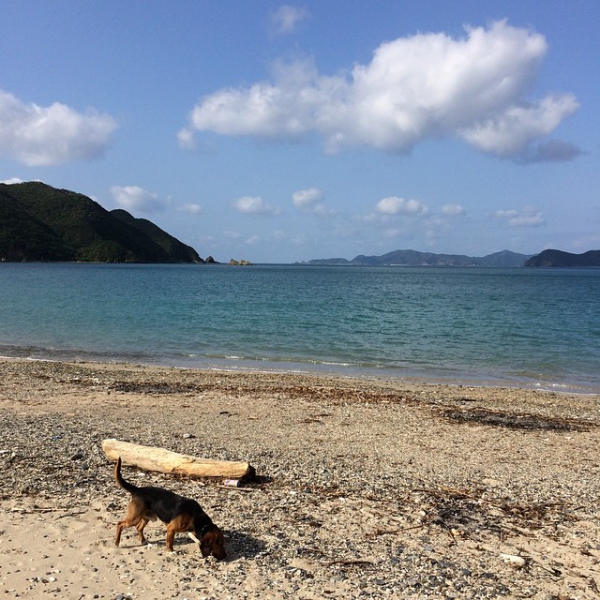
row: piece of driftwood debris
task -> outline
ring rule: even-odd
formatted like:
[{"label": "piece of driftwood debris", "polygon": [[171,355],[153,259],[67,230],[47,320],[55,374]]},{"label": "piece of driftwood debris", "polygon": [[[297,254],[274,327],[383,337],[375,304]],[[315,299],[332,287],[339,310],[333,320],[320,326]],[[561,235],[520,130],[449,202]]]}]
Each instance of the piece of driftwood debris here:
[{"label": "piece of driftwood debris", "polygon": [[525,567],[527,563],[527,559],[519,555],[515,555],[502,553],[499,556],[500,560],[514,567],[519,569]]},{"label": "piece of driftwood debris", "polygon": [[246,481],[254,478],[255,470],[249,463],[245,462],[211,460],[177,453],[163,448],[150,447],[112,439],[107,439],[102,442],[102,447],[108,458],[116,461],[119,455],[124,465],[135,466],[143,470],[174,474],[180,474],[195,477],[222,477],[230,479],[237,479]]}]

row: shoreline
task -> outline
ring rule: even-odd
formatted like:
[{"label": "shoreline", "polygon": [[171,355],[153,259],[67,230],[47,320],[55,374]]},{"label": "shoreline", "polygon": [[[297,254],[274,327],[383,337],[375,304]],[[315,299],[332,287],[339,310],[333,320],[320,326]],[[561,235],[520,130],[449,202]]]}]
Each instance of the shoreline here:
[{"label": "shoreline", "polygon": [[488,373],[456,373],[442,376],[441,371],[408,368],[403,372],[394,369],[381,367],[366,367],[318,363],[302,363],[298,362],[246,359],[234,357],[222,358],[205,358],[153,359],[146,357],[142,360],[137,360],[132,357],[90,356],[82,358],[81,353],[65,351],[56,357],[39,352],[39,356],[23,356],[7,354],[0,354],[0,360],[22,360],[92,364],[136,365],[142,367],[169,368],[198,371],[222,371],[236,373],[246,373],[327,377],[343,379],[372,380],[385,380],[401,382],[409,382],[413,385],[437,385],[516,389],[593,396],[600,394],[600,387],[588,381],[554,382],[537,378],[503,374],[492,375]]},{"label": "shoreline", "polygon": [[[219,371],[115,363],[59,362],[0,358],[0,532],[0,592],[54,598],[219,598],[232,597],[261,598],[435,597],[444,598],[527,597],[539,600],[562,597],[597,598],[600,585],[600,466],[596,457],[600,441],[600,397],[530,390],[318,375]],[[147,527],[152,546],[141,547],[130,529],[117,549],[112,541],[117,520],[122,518],[128,498],[113,482],[112,465],[101,450],[101,441],[115,438],[207,458],[246,461],[256,468],[260,480],[239,489],[223,487],[220,481],[169,476],[125,467],[124,476],[139,485],[158,485],[197,499],[225,533],[230,558],[223,562],[202,559],[194,545],[181,536],[172,554],[165,551],[163,525]]]}]

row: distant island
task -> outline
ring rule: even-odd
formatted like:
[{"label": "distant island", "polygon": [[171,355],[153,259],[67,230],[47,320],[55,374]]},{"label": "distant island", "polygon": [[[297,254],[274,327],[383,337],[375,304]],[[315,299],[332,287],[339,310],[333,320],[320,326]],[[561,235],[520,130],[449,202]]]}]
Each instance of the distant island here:
[{"label": "distant island", "polygon": [[396,250],[380,256],[371,256],[359,255],[350,261],[344,258],[316,259],[297,264],[317,266],[321,265],[328,266],[336,265],[365,266],[456,267],[493,267],[500,268],[523,267],[600,267],[600,251],[591,251],[581,254],[573,254],[557,250],[545,250],[537,255],[527,255],[516,253],[506,250],[481,257],[472,257],[464,255],[425,253],[412,250]]},{"label": "distant island", "polygon": [[425,253],[412,250],[396,250],[380,256],[370,256],[360,255],[351,260],[340,258],[310,260],[301,264],[314,265],[342,265],[365,266],[423,266],[446,267],[522,267],[531,256],[516,253],[506,250],[482,257],[471,257],[464,255]]},{"label": "distant island", "polygon": [[25,262],[55,261],[121,263],[206,263],[193,248],[184,244],[148,220],[134,217],[126,211],[119,209],[108,211],[88,197],[71,191],[55,188],[40,182],[28,182],[16,184],[0,184],[0,261]]},{"label": "distant island", "polygon": [[530,258],[526,261],[524,266],[529,267],[600,267],[600,250],[593,250],[580,254],[574,254],[559,250],[549,249],[543,251],[539,254]]}]

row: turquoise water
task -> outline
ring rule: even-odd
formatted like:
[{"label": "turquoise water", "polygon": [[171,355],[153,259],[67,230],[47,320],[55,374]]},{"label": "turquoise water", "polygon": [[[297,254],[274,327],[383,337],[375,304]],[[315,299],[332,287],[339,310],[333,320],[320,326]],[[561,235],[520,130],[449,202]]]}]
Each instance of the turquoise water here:
[{"label": "turquoise water", "polygon": [[355,375],[376,375],[456,383],[508,385],[588,392],[600,392],[600,270],[477,269],[275,266],[244,267],[179,265],[4,264],[0,264],[0,355],[38,358],[129,361],[180,366],[293,371],[324,371]]}]

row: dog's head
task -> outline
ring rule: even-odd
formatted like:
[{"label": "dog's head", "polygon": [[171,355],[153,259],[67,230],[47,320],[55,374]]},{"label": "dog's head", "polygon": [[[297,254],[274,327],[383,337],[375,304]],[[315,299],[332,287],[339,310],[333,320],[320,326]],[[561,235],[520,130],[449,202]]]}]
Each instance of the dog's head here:
[{"label": "dog's head", "polygon": [[203,557],[207,557],[211,555],[220,560],[226,559],[227,555],[225,549],[225,542],[223,534],[219,528],[215,526],[203,535],[200,539],[200,549]]}]

